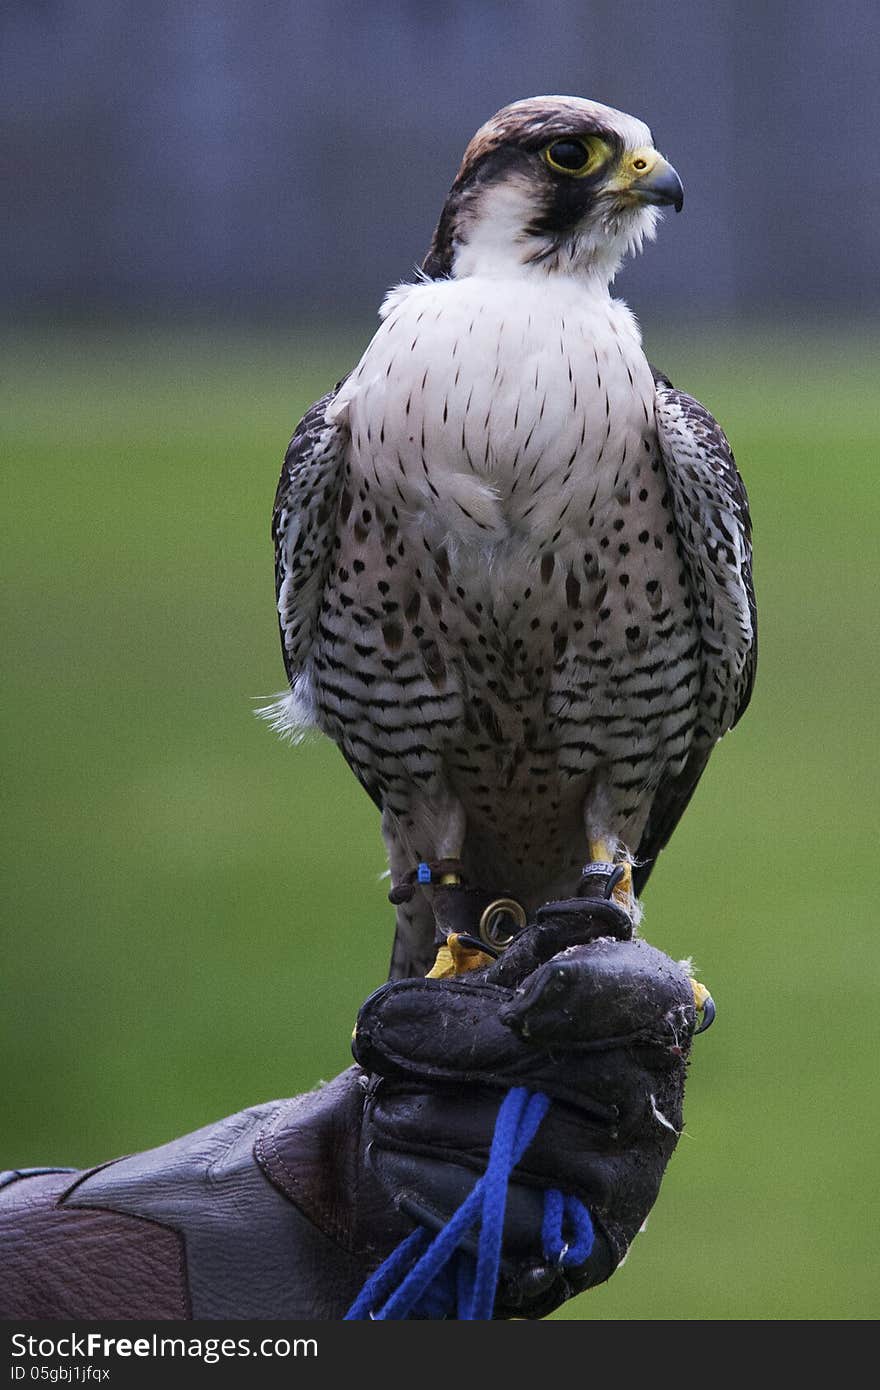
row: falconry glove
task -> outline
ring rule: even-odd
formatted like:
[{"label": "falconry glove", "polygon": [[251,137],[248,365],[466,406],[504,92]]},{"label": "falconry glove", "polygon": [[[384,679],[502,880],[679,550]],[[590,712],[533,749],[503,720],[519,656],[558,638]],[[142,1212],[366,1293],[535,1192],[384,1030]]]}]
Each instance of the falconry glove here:
[{"label": "falconry glove", "polygon": [[[362,1137],[363,1162],[388,1195],[388,1206],[435,1230],[454,1214],[486,1166],[496,1116],[507,1087],[524,1087],[545,1093],[553,1101],[542,1125],[514,1173],[508,1195],[495,1317],[542,1317],[575,1294],[611,1277],[653,1205],[680,1131],[687,1059],[698,1018],[692,983],[684,969],[644,941],[632,939],[630,919],[613,901],[581,900],[544,909],[498,961],[453,977],[403,980],[382,986],[362,1006],[354,1039],[354,1054],[368,1075]],[[591,1213],[596,1238],[590,1256],[576,1269],[547,1262],[541,1240],[544,1190],[554,1188],[579,1199]]]}]

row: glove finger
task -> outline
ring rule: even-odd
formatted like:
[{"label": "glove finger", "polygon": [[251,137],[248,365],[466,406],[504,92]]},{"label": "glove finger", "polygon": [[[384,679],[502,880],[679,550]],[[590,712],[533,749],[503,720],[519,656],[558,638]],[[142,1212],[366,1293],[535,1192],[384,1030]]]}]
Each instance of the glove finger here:
[{"label": "glove finger", "polygon": [[582,1107],[594,1088],[582,1071],[593,1073],[588,1054],[644,1042],[685,1057],[696,1020],[692,989],[685,971],[645,942],[614,943],[605,939],[572,949],[544,965],[518,992],[468,976],[443,980],[409,979],[382,986],[361,1008],[352,1046],[355,1058],[368,1072],[420,1081],[531,1085]]},{"label": "glove finger", "polygon": [[609,937],[623,942],[632,937],[632,920],[622,907],[613,901],[597,899],[573,899],[569,901],[549,904],[539,910],[536,921],[523,929],[501,956],[481,975],[485,980],[509,987],[518,986],[541,965],[569,947],[586,944],[601,937]]},{"label": "glove finger", "polygon": [[567,950],[538,968],[499,1010],[500,1020],[535,1047],[571,1048],[600,1045],[609,1039],[640,1038],[665,1042],[671,1033],[689,1041],[697,1024],[692,986],[684,969],[644,941],[614,942],[603,939]]}]

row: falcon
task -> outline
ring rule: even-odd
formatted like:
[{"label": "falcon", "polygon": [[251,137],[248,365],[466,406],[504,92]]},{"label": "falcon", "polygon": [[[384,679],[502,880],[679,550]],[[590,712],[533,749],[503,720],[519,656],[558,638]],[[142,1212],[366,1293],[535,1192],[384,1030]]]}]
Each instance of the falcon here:
[{"label": "falcon", "polygon": [[507,105],[476,133],[467,148],[419,274],[386,295],[379,328],[353,372],[305,413],[286,454],[273,516],[279,626],[290,689],[268,712],[292,736],[313,725],[330,737],[381,811],[397,921],[391,977],[426,973],[446,937],[498,947],[541,905],[582,891],[585,860],[608,870],[607,888],[632,912],[659,853],[681,817],[717,741],[741,716],[750,698],[757,655],[748,501],[728,441],[709,411],[648,364],[633,314],[609,289],[623,258],[654,236],[661,207],[682,208],[682,183],[639,119],[587,99],[547,95]]}]

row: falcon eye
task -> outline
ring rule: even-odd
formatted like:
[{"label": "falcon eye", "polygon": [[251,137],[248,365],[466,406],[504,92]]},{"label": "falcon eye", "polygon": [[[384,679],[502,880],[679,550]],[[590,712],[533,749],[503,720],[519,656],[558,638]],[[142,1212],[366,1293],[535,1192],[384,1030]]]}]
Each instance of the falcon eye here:
[{"label": "falcon eye", "polygon": [[573,139],[555,141],[543,151],[543,157],[550,168],[573,176],[581,176],[589,172],[595,161],[595,153],[585,141]]}]

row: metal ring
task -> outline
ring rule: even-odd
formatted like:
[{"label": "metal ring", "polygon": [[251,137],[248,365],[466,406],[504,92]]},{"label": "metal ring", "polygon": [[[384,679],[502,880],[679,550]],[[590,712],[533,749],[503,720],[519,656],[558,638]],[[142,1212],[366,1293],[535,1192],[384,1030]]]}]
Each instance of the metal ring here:
[{"label": "metal ring", "polygon": [[[511,898],[500,898],[490,903],[482,913],[479,923],[479,936],[484,943],[496,950],[502,950],[510,944],[518,932],[525,927],[527,919],[525,910],[520,903]],[[505,933],[502,925],[505,918],[510,919],[512,929]]]}]

